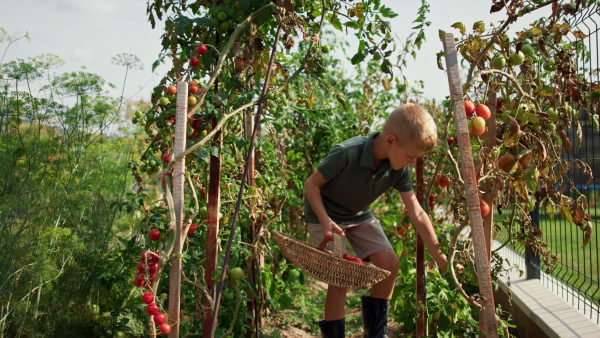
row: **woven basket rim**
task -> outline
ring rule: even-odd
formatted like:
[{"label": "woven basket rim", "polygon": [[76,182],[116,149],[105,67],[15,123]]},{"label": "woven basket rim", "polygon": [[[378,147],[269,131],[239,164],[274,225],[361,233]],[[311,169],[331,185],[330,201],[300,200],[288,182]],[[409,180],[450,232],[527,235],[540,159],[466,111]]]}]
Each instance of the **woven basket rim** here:
[{"label": "woven basket rim", "polygon": [[[362,264],[350,261],[343,258],[326,249],[320,250],[316,247],[275,230],[270,231],[275,236],[275,241],[280,248],[285,257],[289,260],[296,266],[300,268],[313,277],[323,282],[340,287],[349,288],[357,288],[368,287],[379,282],[391,274],[390,272],[371,264]],[[314,265],[315,261],[308,261],[316,255],[319,260],[323,260],[327,269],[322,269],[315,271]],[[298,256],[288,248],[284,242],[288,244],[299,248],[309,254]]]}]

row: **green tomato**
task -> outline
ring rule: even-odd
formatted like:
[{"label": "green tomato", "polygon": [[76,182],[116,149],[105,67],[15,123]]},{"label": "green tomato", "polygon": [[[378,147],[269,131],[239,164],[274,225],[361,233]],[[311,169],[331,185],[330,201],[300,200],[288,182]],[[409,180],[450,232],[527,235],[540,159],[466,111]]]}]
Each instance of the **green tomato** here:
[{"label": "green tomato", "polygon": [[326,53],[325,54],[330,52],[330,46],[328,45],[324,45],[321,47],[322,53]]},{"label": "green tomato", "polygon": [[533,55],[535,51],[533,47],[529,44],[524,44],[521,50],[522,51],[524,55],[529,56]]},{"label": "green tomato", "polygon": [[546,111],[546,112],[549,116],[550,119],[556,119],[558,116],[558,112],[557,112],[552,108],[548,108]]},{"label": "green tomato", "polygon": [[204,206],[200,208],[199,214],[201,218],[205,220],[206,219],[208,218],[208,211],[206,206]]},{"label": "green tomato", "polygon": [[134,116],[139,119],[140,118],[144,117],[143,116],[143,115],[142,111],[138,111],[140,110],[136,111],[135,110]]},{"label": "green tomato", "polygon": [[517,66],[520,65],[524,62],[525,58],[525,56],[523,52],[519,51],[518,53],[514,53],[510,55],[510,62],[513,66]]},{"label": "green tomato", "polygon": [[168,97],[161,97],[159,100],[159,105],[163,106],[164,107],[168,106],[170,103],[170,101]]},{"label": "green tomato", "polygon": [[227,17],[227,13],[224,12],[220,12],[217,14],[217,18],[221,21],[226,21],[228,16]]},{"label": "green tomato", "polygon": [[506,65],[506,58],[502,56],[498,56],[498,57],[493,58],[491,63],[492,67],[493,68],[499,70],[505,67]]},{"label": "green tomato", "polygon": [[232,269],[231,268],[229,275],[230,273],[230,278],[234,281],[238,281],[242,279],[244,276],[244,272],[240,267],[236,267]]},{"label": "green tomato", "polygon": [[547,71],[555,71],[556,69],[556,63],[555,65],[554,61],[551,60],[546,62],[543,65],[543,69]]}]

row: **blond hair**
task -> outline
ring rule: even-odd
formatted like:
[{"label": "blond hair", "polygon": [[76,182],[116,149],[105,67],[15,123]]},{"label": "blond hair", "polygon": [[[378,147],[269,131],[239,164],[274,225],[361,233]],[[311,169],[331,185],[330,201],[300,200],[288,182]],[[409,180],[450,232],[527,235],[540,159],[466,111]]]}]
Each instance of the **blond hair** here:
[{"label": "blond hair", "polygon": [[401,106],[390,113],[383,126],[382,136],[394,135],[400,144],[406,144],[410,143],[414,144],[426,153],[435,147],[437,140],[437,127],[432,116],[420,105],[413,103],[408,103]]}]

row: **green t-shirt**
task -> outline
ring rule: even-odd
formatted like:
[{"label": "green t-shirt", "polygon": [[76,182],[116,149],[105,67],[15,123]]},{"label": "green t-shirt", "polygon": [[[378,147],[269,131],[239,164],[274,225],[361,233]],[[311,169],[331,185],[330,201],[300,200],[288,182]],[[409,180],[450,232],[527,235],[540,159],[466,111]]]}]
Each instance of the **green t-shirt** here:
[{"label": "green t-shirt", "polygon": [[[335,146],[322,162],[316,168],[327,181],[320,189],[323,202],[326,212],[333,221],[340,224],[349,224],[361,222],[370,219],[373,215],[369,207],[375,200],[390,188],[393,187],[402,193],[413,190],[410,168],[405,168],[394,170],[387,159],[376,169],[374,163],[372,149],[372,140],[381,133],[375,132],[368,136],[358,136],[345,141]],[[309,223],[320,223],[309,202],[305,198],[305,220]]]}]

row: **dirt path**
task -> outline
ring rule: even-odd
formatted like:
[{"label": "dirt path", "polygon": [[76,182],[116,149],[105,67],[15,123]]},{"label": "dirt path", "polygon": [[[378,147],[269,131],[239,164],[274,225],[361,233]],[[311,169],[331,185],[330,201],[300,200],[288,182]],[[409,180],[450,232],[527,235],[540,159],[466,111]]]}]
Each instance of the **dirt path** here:
[{"label": "dirt path", "polygon": [[[281,337],[282,338],[298,338],[321,337],[320,332],[310,332],[311,328],[305,324],[298,318],[298,314],[291,310],[286,310],[275,314],[269,318],[265,324],[262,337],[269,338]],[[360,303],[356,306],[346,308],[346,338],[363,338],[362,321]],[[386,335],[390,338],[409,337],[402,331],[402,326],[394,322],[389,317]],[[310,282],[311,297],[324,297],[327,286],[325,283],[311,279]],[[360,295],[365,293],[365,290],[348,290],[348,299],[358,299]],[[295,318],[296,320],[289,320]]]}]

